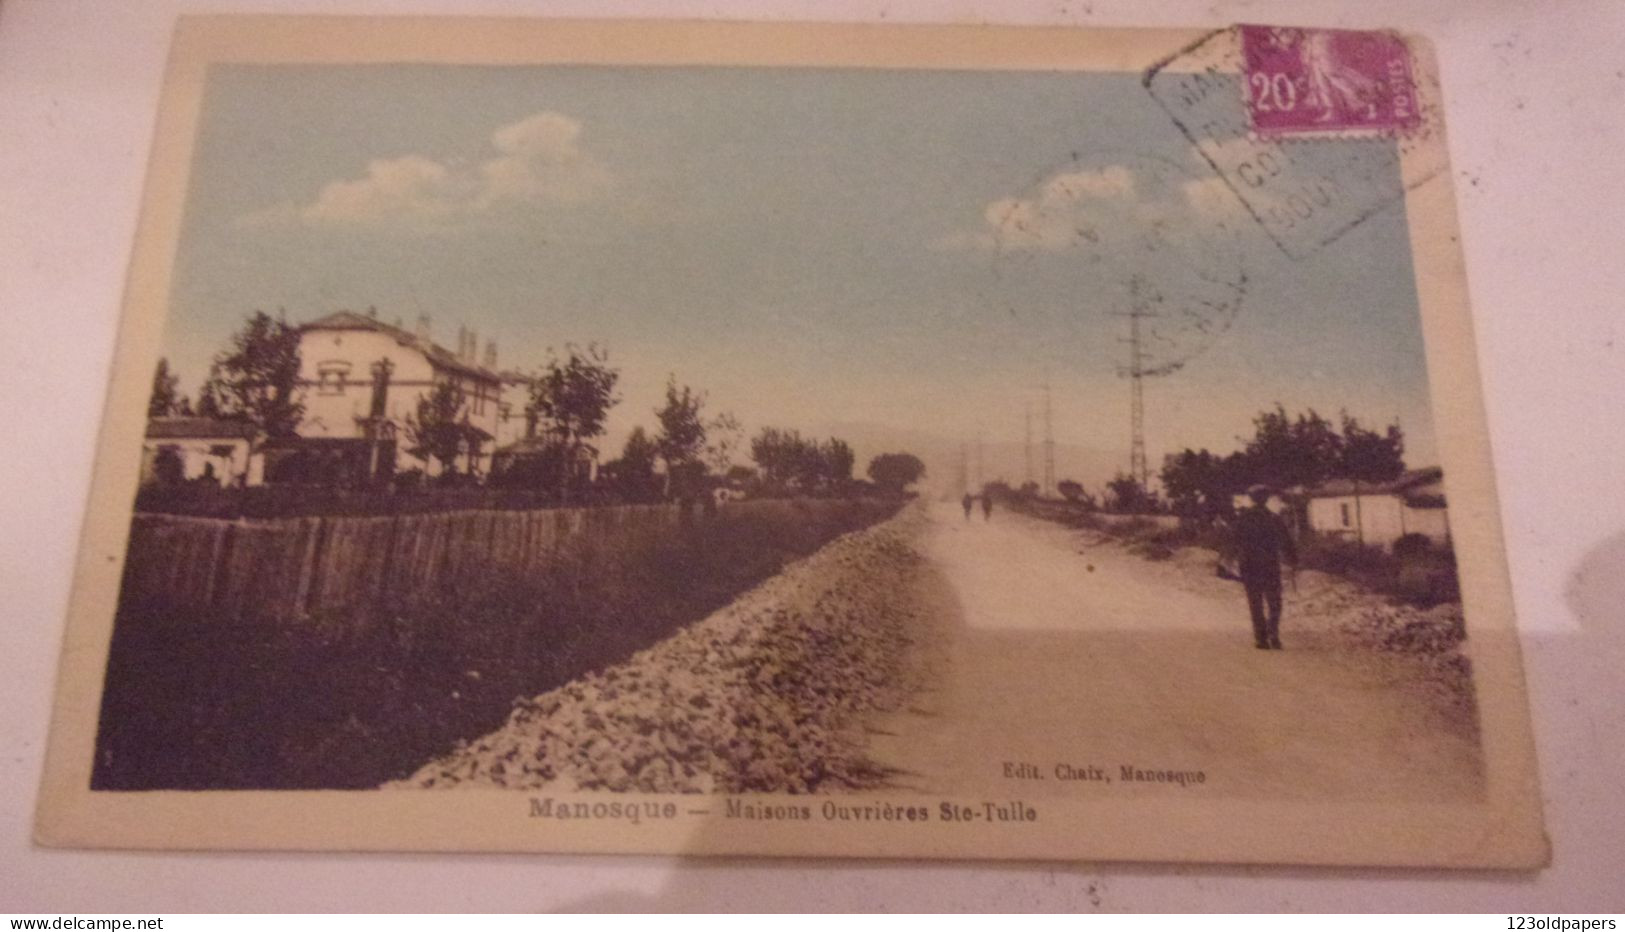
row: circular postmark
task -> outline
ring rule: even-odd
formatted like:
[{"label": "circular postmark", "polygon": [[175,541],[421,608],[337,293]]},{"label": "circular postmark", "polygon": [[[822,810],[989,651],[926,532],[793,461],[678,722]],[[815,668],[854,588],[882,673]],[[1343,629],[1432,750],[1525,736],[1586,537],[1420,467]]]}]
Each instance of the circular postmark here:
[{"label": "circular postmark", "polygon": [[[1018,325],[1040,334],[1051,352],[1098,351],[1146,376],[1170,375],[1207,350],[1231,326],[1240,311],[1248,286],[1238,229],[1246,214],[1223,182],[1163,156],[1106,150],[1071,154],[1065,162],[1039,175],[1024,192],[988,207],[996,301]],[[1132,337],[1134,345],[1126,348],[1118,341]]]}]

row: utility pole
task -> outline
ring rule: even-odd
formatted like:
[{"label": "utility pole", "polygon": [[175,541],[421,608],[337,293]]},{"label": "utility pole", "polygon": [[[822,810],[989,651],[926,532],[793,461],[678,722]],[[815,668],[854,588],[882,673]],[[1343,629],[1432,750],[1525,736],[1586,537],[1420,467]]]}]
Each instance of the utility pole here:
[{"label": "utility pole", "polygon": [[975,486],[979,492],[986,483],[984,468],[983,447],[983,438],[979,430],[976,437]]},{"label": "utility pole", "polygon": [[1130,322],[1130,337],[1125,341],[1130,347],[1130,362],[1126,369],[1119,368],[1119,375],[1126,374],[1131,380],[1131,458],[1129,472],[1143,488],[1147,487],[1149,475],[1144,436],[1144,404],[1143,395],[1144,363],[1140,321],[1145,318],[1162,316],[1148,310],[1142,295],[1143,280],[1137,275],[1130,283],[1131,310],[1113,315],[1128,318]]},{"label": "utility pole", "polygon": [[1047,496],[1055,494],[1056,485],[1053,425],[1050,385],[1047,379],[1042,385],[1043,393],[1043,411],[1044,429],[1043,452],[1044,456],[1043,493]]},{"label": "utility pole", "polygon": [[1023,482],[1024,486],[1033,482],[1032,417],[1031,402],[1027,400],[1024,404],[1024,477]]}]

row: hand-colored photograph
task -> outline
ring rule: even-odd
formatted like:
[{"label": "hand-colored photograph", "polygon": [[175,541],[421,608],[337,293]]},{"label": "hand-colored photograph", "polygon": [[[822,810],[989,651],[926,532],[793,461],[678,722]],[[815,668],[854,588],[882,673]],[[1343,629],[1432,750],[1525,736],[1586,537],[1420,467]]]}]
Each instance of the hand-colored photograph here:
[{"label": "hand-colored photograph", "polygon": [[[1418,259],[1419,193],[1449,182],[1404,173],[1416,136],[1361,132],[1360,48],[1405,57],[1405,40],[1274,32],[1270,54],[1198,81],[1209,121],[1192,120],[1153,55],[1067,68],[673,62],[284,61],[236,55],[198,70],[175,178],[159,305],[121,375],[145,408],[102,454],[121,478],[116,582],[104,600],[86,791],[97,800],[249,797],[452,801],[482,790],[535,838],[490,847],[593,848],[546,832],[675,819],[706,853],[827,853],[847,826],[886,833],[892,853],[1385,862],[1380,834],[1339,855],[1335,840],[1216,843],[1199,823],[1216,813],[1270,812],[1306,833],[1356,832],[1363,811],[1485,812],[1499,806],[1496,758],[1521,753],[1485,722],[1485,692],[1524,701],[1499,652],[1487,674],[1474,648],[1506,639],[1463,567],[1463,508],[1495,519],[1476,449],[1441,427],[1437,394],[1478,396],[1455,372],[1431,372],[1427,281],[1449,274]],[[1056,841],[1088,830],[1088,811],[1166,809],[1204,842]],[[1349,214],[1295,242],[1286,219],[1299,187],[1307,210]],[[1392,859],[1449,865],[1472,857],[1407,836]],[[1431,65],[1407,61],[1384,107]],[[1483,857],[1528,860],[1527,836]],[[1288,102],[1315,136],[1291,139]],[[481,848],[474,823],[453,844]],[[1266,138],[1247,127],[1271,109]]]}]

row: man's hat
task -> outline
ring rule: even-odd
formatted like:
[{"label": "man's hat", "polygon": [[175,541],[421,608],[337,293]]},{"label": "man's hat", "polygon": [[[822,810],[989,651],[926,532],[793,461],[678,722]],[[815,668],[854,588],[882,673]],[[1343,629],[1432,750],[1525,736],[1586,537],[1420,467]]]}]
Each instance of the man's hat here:
[{"label": "man's hat", "polygon": [[1254,484],[1248,488],[1247,492],[1250,497],[1266,497],[1273,494],[1273,490],[1270,486],[1262,484]]}]

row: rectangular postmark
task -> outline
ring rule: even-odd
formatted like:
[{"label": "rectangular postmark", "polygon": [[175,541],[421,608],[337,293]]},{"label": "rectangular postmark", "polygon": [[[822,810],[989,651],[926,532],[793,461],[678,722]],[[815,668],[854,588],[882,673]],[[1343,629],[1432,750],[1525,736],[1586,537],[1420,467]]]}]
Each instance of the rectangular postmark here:
[{"label": "rectangular postmark", "polygon": [[1328,246],[1375,214],[1403,201],[1405,192],[1427,181],[1444,168],[1443,146],[1422,145],[1437,130],[1436,107],[1427,88],[1415,80],[1405,39],[1391,33],[1285,30],[1254,26],[1239,26],[1212,32],[1154,65],[1143,75],[1146,89],[1267,234],[1290,258],[1303,259]]}]

